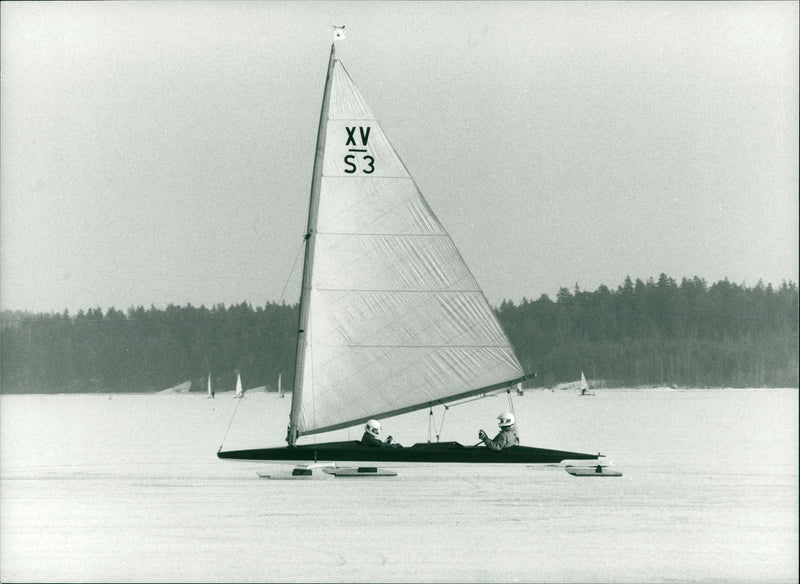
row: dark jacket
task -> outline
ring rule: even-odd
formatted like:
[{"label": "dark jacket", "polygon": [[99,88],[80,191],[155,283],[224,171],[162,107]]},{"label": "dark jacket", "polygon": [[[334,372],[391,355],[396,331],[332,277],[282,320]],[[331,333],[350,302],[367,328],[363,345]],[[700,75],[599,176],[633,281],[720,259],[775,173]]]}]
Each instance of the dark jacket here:
[{"label": "dark jacket", "polygon": [[370,433],[365,431],[361,439],[361,444],[372,447],[393,448],[402,448],[401,444],[384,442]]},{"label": "dark jacket", "polygon": [[361,443],[366,446],[376,447],[380,447],[385,444],[378,438],[374,436],[370,433],[365,431],[361,439]]},{"label": "dark jacket", "polygon": [[493,439],[486,438],[482,439],[484,443],[489,449],[498,451],[519,444],[519,440],[514,426],[509,426],[511,427],[502,428],[500,433]]}]

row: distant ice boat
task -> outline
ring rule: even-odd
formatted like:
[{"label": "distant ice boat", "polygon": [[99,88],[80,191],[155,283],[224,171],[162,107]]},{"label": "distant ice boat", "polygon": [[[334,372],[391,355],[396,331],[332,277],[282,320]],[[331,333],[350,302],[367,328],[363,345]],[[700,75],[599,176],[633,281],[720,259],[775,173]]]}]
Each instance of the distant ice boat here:
[{"label": "distant ice boat", "polygon": [[213,399],[215,395],[215,393],[212,388],[211,378],[211,374],[209,372],[207,380],[207,398]]},{"label": "distant ice boat", "polygon": [[235,389],[235,393],[234,398],[242,398],[243,396],[243,389],[242,385],[241,376],[239,372],[237,370],[237,377]]},{"label": "distant ice boat", "polygon": [[175,386],[160,391],[159,393],[187,393],[190,391],[192,384],[191,379]]},{"label": "distant ice boat", "polygon": [[286,446],[217,452],[218,458],[302,464],[296,474],[306,476],[322,461],[350,463],[357,469],[339,476],[386,476],[374,470],[378,464],[417,463],[557,463],[567,459],[592,460],[601,455],[516,446],[499,451],[452,442],[419,443],[403,448],[373,448],[356,441],[298,444],[298,438],[363,424],[368,420],[400,415],[499,390],[506,390],[510,399],[513,386],[528,379],[500,323],[450,237],[429,206],[331,46],[312,177],[301,295],[294,383]]},{"label": "distant ice boat", "polygon": [[594,396],[595,393],[589,391],[589,387],[583,371],[581,372],[580,391],[580,396]]}]

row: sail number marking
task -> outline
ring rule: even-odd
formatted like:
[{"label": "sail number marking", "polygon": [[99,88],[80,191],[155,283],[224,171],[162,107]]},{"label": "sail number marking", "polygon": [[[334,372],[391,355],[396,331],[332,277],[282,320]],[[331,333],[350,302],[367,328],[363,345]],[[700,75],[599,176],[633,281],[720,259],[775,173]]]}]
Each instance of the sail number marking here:
[{"label": "sail number marking", "polygon": [[[371,127],[359,127],[345,127],[347,134],[347,139],[345,144],[348,148],[349,153],[344,156],[344,162],[346,166],[344,172],[348,174],[353,174],[360,170],[363,174],[370,174],[374,172],[375,168],[375,159],[367,153],[367,146]],[[356,141],[360,137],[360,144]]]}]

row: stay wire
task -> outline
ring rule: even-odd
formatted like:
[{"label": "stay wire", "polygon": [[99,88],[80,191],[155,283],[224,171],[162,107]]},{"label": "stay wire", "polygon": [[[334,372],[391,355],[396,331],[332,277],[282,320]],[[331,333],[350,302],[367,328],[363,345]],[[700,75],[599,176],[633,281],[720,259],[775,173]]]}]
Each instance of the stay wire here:
[{"label": "stay wire", "polygon": [[444,408],[442,416],[440,423],[438,432],[436,433],[437,443],[440,442],[440,436],[443,432],[443,427],[446,414],[449,409],[449,406],[445,404],[441,404]]},{"label": "stay wire", "polygon": [[444,408],[441,420],[437,430],[433,409],[433,404],[429,404],[428,429],[428,443],[431,443],[431,439],[432,435],[431,431],[432,427],[437,439],[437,443],[440,442],[440,437],[443,432],[443,428],[445,416],[450,407],[446,404],[439,402]]},{"label": "stay wire", "polygon": [[432,435],[431,430],[431,426],[433,418],[433,412],[432,405],[429,406],[428,427],[428,442],[430,445],[431,441],[431,437]]},{"label": "stay wire", "polygon": [[[432,430],[436,433],[437,441],[438,442],[441,435],[446,414],[450,407],[454,407],[468,403],[488,397],[497,395],[496,393],[488,392],[488,393],[453,403],[448,405],[440,401],[439,403],[444,407],[441,422],[437,431],[433,410],[433,404],[429,404],[428,429],[428,443],[431,443],[432,439]],[[513,403],[510,406],[513,411]]]},{"label": "stay wire", "polygon": [[218,452],[221,451],[224,444],[227,438],[229,432],[231,428],[237,412],[240,405],[243,400],[239,399],[238,398],[237,403],[232,416],[228,427],[219,448]]},{"label": "stay wire", "polygon": [[[306,243],[305,237],[301,242],[297,252],[296,252],[294,261],[285,282],[279,298],[278,303],[279,305],[285,299],[285,294],[300,257],[301,252],[303,251]],[[235,418],[242,400],[238,400],[222,442],[218,450],[221,451]],[[262,344],[272,326],[278,313],[278,309],[276,304],[276,308],[262,333]]]},{"label": "stay wire", "polygon": [[510,385],[507,389],[507,397],[510,411],[514,417],[516,429],[517,439],[519,440],[518,424],[516,422],[516,415],[514,409],[513,400],[511,394],[511,388]]},{"label": "stay wire", "polygon": [[279,310],[279,305],[285,300],[285,294],[292,276],[294,273],[302,251],[303,251],[307,240],[303,239],[300,244],[296,253],[294,261],[282,289],[281,293],[270,318],[262,333],[261,340],[262,346],[272,327]]}]

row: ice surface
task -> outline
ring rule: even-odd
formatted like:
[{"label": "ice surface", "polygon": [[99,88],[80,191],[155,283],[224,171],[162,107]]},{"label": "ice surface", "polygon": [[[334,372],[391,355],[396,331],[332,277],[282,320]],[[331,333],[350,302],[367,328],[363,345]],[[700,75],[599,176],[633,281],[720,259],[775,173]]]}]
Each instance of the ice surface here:
[{"label": "ice surface", "polygon": [[[216,452],[225,436],[225,449],[282,445],[291,399],[257,391],[238,401],[227,391],[210,400],[203,394],[71,395],[2,395],[0,403],[0,581],[167,582],[345,581],[534,582],[662,582],[666,581],[797,582],[798,565],[798,390],[598,391],[595,397],[579,398],[575,392],[528,391],[513,401],[523,445],[607,454],[624,476],[599,480],[572,477],[556,466],[425,466],[399,469],[397,478],[338,479],[317,471],[311,480],[264,480],[255,471],[288,472],[287,467],[217,460]],[[427,440],[429,423],[442,439],[474,444],[480,427],[493,434],[496,415],[509,408],[505,394],[450,409],[443,419],[441,407],[382,421],[385,432],[404,444]],[[316,437],[317,441],[360,438],[361,428]]]}]

